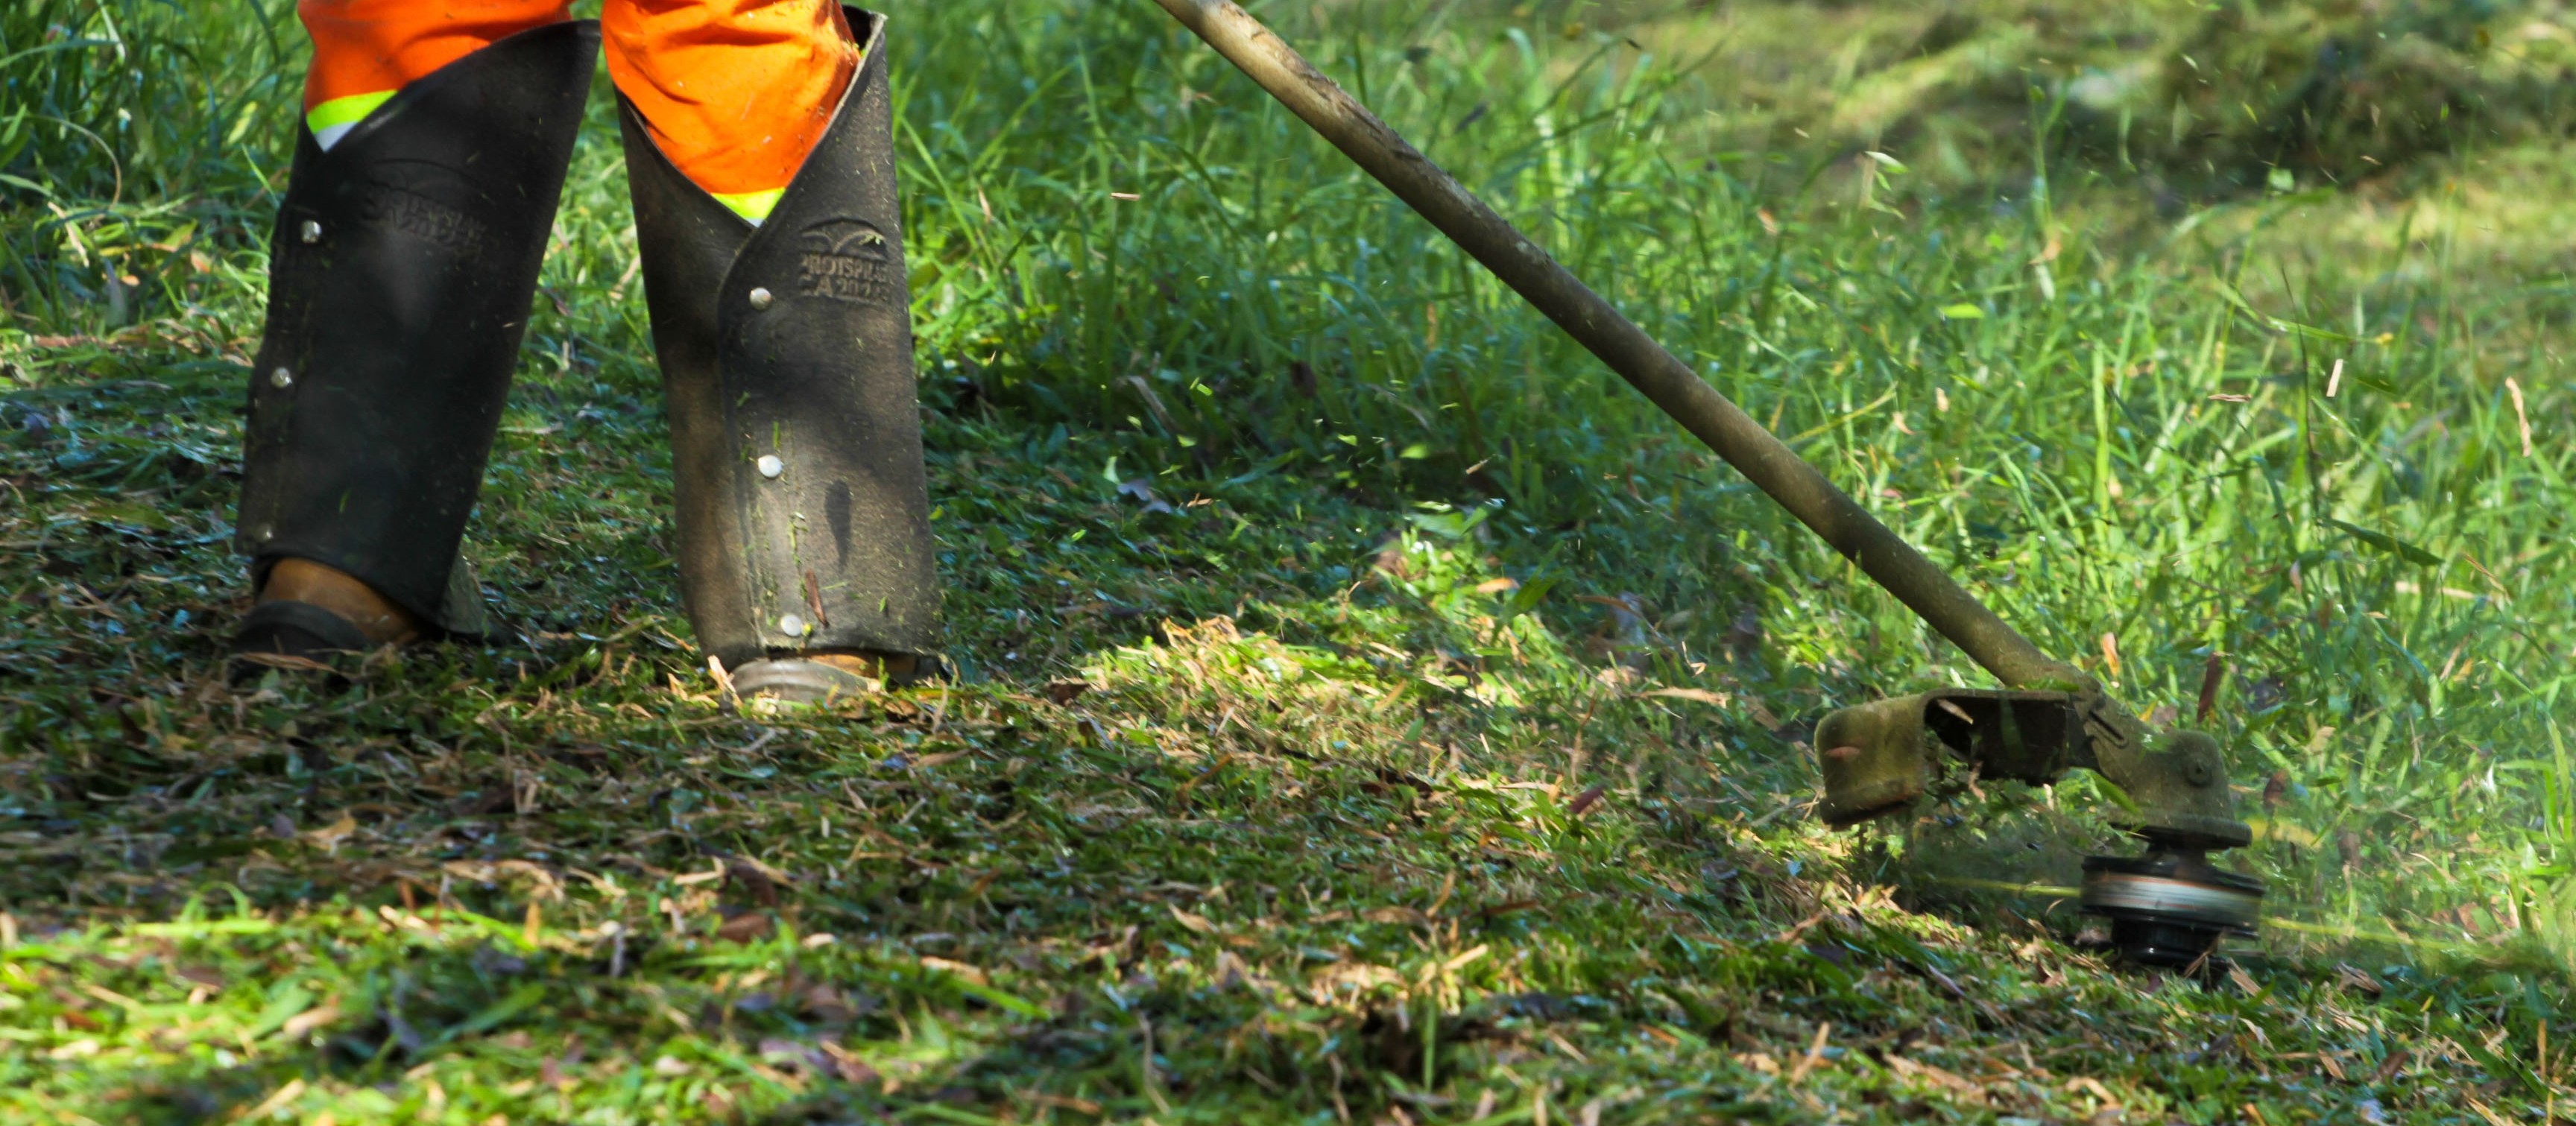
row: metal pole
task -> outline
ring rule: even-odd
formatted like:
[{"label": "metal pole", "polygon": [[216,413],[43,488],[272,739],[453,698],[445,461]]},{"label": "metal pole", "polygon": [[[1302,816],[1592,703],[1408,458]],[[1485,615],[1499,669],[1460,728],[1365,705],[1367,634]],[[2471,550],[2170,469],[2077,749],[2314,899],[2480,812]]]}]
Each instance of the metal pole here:
[{"label": "metal pole", "polygon": [[1157,0],[1169,13],[1224,56],[1833,547],[2009,687],[2045,683],[2070,689],[2085,679],[2079,671],[2050,659],[1863,507],[1681,362],[1231,0]]}]

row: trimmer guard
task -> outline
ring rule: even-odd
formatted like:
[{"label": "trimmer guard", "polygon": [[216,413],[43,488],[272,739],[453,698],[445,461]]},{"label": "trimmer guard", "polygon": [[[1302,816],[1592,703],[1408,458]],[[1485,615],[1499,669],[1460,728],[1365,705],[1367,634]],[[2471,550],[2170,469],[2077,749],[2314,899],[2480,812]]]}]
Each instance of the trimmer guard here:
[{"label": "trimmer guard", "polygon": [[1831,713],[1815,731],[1826,795],[1818,813],[1827,823],[1841,828],[1900,811],[1923,798],[1964,765],[1973,767],[1981,778],[2008,777],[2045,785],[2061,776],[2083,725],[2071,694],[2051,692],[1948,690],[1874,702]]},{"label": "trimmer guard", "polygon": [[2126,800],[2111,818],[2123,828],[2160,842],[2199,849],[2239,847],[2250,842],[2251,829],[2235,817],[2219,745],[2205,733],[2187,730],[2152,732],[2100,693],[1951,689],[1875,702],[1830,713],[1814,736],[1826,792],[1818,815],[1832,826],[1847,826],[1901,811],[1957,774],[2052,785],[2070,768],[2093,769],[2113,784]]}]

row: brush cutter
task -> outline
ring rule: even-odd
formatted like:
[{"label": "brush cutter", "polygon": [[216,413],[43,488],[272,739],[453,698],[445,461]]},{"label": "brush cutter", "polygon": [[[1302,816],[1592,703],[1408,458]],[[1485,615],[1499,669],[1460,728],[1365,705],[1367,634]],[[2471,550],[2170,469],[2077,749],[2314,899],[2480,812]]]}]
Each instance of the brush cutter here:
[{"label": "brush cutter", "polygon": [[1841,827],[1902,811],[1976,776],[2050,784],[2075,767],[2098,772],[2120,798],[2116,822],[2146,842],[2143,856],[2086,858],[2080,900],[2084,911],[2110,919],[2113,943],[2125,957],[2151,965],[2208,968],[2224,935],[2252,936],[2265,890],[2260,881],[2212,866],[2208,853],[2250,843],[2250,828],[2236,819],[2222,751],[2214,738],[2195,731],[2153,732],[2083,671],[2048,657],[1927,559],[1250,16],[1230,0],[1156,0],[1174,16],[1921,618],[2008,687],[2001,691],[1950,690],[1877,702],[1827,715],[1815,733],[1824,785],[1822,819]]}]

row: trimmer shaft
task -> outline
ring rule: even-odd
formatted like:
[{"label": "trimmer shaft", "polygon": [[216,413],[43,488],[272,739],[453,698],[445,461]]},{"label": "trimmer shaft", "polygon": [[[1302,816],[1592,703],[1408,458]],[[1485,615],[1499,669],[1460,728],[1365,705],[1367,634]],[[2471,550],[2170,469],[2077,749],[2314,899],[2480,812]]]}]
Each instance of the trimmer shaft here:
[{"label": "trimmer shaft", "polygon": [[2144,964],[2182,969],[2223,967],[2215,951],[2224,936],[2254,937],[2265,889],[2261,880],[2213,867],[2201,851],[2158,848],[2141,857],[2086,857],[2080,900],[2083,911],[2111,919],[2113,945],[2123,957]]}]

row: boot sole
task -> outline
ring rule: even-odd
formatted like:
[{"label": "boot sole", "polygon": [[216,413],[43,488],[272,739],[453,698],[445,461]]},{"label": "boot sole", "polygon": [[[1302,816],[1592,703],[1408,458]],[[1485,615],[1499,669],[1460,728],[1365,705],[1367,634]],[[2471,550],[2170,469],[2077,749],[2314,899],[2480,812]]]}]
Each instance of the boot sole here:
[{"label": "boot sole", "polygon": [[309,603],[282,600],[258,604],[246,616],[232,639],[226,677],[231,686],[244,686],[272,670],[325,675],[345,681],[345,674],[335,663],[361,655],[373,648],[366,637],[352,624],[335,613]]}]

